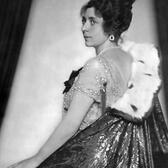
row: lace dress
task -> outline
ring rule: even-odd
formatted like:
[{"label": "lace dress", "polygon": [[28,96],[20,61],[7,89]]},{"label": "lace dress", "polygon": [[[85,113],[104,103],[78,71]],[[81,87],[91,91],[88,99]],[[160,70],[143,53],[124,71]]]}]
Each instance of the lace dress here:
[{"label": "lace dress", "polygon": [[[159,62],[157,51],[152,45],[147,45],[130,43],[122,46],[122,50],[117,48],[110,49],[103,52],[95,58],[90,59],[79,73],[77,77],[73,79],[72,87],[65,93],[63,109],[64,113],[67,113],[75,92],[81,92],[89,96],[95,100],[89,109],[76,134],[71,138],[61,147],[48,157],[44,162],[40,164],[38,168],[153,168],[157,166],[153,159],[161,153],[163,155],[168,153],[168,132],[159,102],[157,96],[158,91],[161,83],[158,72]],[[116,62],[115,57],[123,57],[128,53],[132,55],[133,61],[131,69],[132,71],[130,79],[126,81],[117,61]],[[154,61],[151,63],[151,57]],[[105,92],[105,97],[102,93]]]}]

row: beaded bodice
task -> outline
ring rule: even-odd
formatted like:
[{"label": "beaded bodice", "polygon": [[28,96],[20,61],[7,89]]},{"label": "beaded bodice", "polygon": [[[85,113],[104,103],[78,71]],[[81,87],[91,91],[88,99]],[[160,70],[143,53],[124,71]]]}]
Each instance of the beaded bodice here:
[{"label": "beaded bodice", "polygon": [[110,106],[120,98],[126,90],[127,82],[124,78],[123,75],[118,66],[119,66],[113,55],[120,57],[121,55],[126,54],[126,53],[118,48],[112,48],[103,52],[96,57],[92,58],[88,61],[86,63],[83,68],[80,72],[78,76],[75,80],[71,88],[68,92],[64,94],[64,98],[63,111],[65,113],[67,112],[72,100],[74,93],[77,91],[81,92],[88,95],[90,97],[94,99],[94,101],[83,120],[79,129],[83,129],[92,123],[96,120],[102,115],[101,108],[101,95],[100,91],[103,86],[104,83],[106,83],[106,106]]}]

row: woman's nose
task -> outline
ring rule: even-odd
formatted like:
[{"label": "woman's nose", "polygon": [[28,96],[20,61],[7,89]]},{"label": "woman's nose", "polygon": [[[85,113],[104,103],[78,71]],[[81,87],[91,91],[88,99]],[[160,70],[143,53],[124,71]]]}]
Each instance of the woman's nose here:
[{"label": "woman's nose", "polygon": [[88,22],[86,22],[82,25],[82,29],[83,33],[84,31],[88,31],[89,30],[89,26]]}]

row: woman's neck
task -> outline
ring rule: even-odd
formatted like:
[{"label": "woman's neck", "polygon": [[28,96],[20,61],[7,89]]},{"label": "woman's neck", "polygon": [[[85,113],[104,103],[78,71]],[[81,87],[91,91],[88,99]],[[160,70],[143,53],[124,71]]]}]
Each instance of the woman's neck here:
[{"label": "woman's neck", "polygon": [[102,44],[96,47],[95,48],[97,56],[98,55],[103,51],[109,48],[113,48],[118,47],[118,44],[115,42],[111,42],[108,40],[106,41]]}]

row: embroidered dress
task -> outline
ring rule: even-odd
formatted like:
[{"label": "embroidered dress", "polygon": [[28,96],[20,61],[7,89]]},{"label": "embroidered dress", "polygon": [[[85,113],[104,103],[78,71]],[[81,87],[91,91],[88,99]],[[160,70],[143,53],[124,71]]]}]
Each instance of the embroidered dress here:
[{"label": "embroidered dress", "polygon": [[[152,168],[156,167],[155,159],[160,153],[163,155],[168,153],[168,132],[162,112],[157,96],[161,83],[159,76],[159,60],[157,51],[153,45],[145,44],[137,44],[130,42],[128,42],[121,46],[122,49],[117,48],[109,49],[101,53],[95,58],[90,59],[80,71],[78,76],[73,81],[72,87],[65,93],[63,109],[64,113],[67,113],[75,92],[81,92],[89,96],[94,99],[94,103],[91,106],[81,124],[76,134],[71,138],[61,147],[48,157],[38,168]],[[130,77],[128,81],[124,76],[124,72],[116,58],[122,58],[127,55],[131,55],[133,60]],[[102,110],[102,90],[106,89],[106,96],[105,111]]]}]

